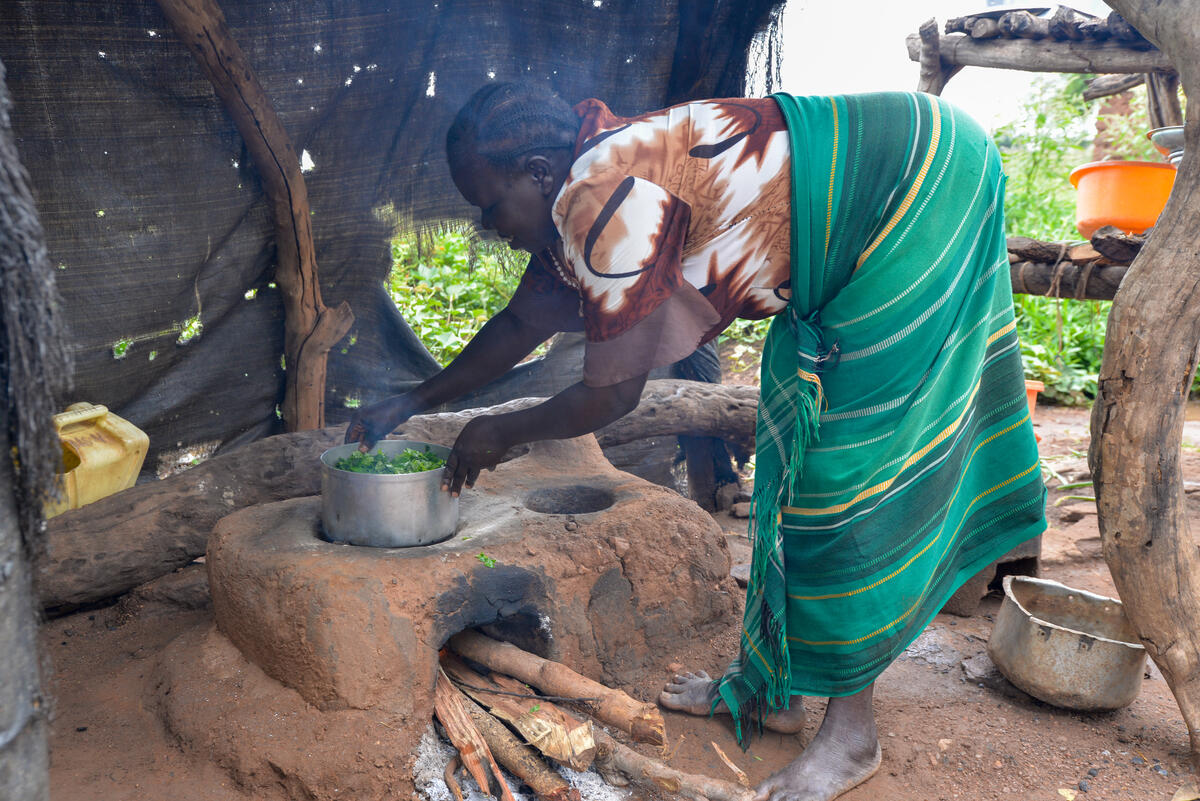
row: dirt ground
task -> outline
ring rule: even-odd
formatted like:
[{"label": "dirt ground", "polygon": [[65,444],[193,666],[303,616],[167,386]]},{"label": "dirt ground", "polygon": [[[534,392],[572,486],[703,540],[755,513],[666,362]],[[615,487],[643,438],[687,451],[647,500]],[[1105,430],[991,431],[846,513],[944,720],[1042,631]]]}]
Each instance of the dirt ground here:
[{"label": "dirt ground", "polygon": [[[1140,694],[1129,707],[1114,713],[1084,714],[1057,709],[1029,697],[998,675],[984,653],[1000,598],[993,592],[971,618],[938,615],[921,637],[881,677],[874,693],[884,760],[876,777],[843,797],[849,801],[932,801],[936,799],[1079,799],[1169,799],[1188,780],[1186,728],[1162,676],[1149,664]],[[41,634],[53,697],[51,789],[55,801],[171,799],[175,801],[258,801],[266,796],[244,792],[201,754],[185,754],[170,739],[155,713],[155,697],[147,682],[154,656],[173,638],[211,623],[210,611],[142,601],[88,611],[45,623]],[[806,698],[809,725],[798,737],[767,733],[742,754],[733,742],[730,723],[667,713],[669,763],[682,770],[732,779],[709,745],[718,744],[756,782],[793,758],[815,734],[824,701]],[[1041,576],[1105,595],[1117,594],[1101,556],[1094,503],[1064,496],[1090,494],[1090,486],[1052,493],[1047,509],[1051,527],[1043,541]],[[1036,424],[1046,465],[1069,483],[1086,480],[1087,410],[1038,407]],[[737,649],[733,636],[696,651],[672,654],[678,666],[719,673]],[[1185,434],[1184,467],[1188,490],[1200,483],[1200,423],[1189,423]],[[744,521],[719,513],[735,562],[748,558]],[[630,690],[646,699],[654,697],[667,675],[647,675]],[[1189,508],[1200,526],[1200,494],[1189,494]]]}]

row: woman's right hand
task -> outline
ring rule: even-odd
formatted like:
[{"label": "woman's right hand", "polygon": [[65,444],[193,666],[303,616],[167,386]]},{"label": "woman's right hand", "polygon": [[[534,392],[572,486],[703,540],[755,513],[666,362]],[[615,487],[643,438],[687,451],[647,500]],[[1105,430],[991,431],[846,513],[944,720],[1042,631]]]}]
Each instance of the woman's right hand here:
[{"label": "woman's right hand", "polygon": [[344,440],[346,444],[360,442],[359,451],[367,452],[380,440],[384,438],[412,416],[422,410],[412,394],[402,394],[390,397],[366,408],[356,411],[348,426]]}]

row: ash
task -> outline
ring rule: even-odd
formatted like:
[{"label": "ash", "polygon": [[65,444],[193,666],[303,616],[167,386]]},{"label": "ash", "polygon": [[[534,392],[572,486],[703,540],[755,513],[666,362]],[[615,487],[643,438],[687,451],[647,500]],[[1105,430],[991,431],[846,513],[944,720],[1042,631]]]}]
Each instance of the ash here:
[{"label": "ash", "polygon": [[[454,801],[443,779],[443,770],[455,752],[452,746],[440,737],[431,726],[426,729],[418,745],[413,771],[413,778],[419,797],[427,801]],[[626,801],[633,797],[629,791],[615,788],[607,784],[595,771],[577,772],[563,766],[556,766],[558,771],[571,786],[578,790],[583,801]],[[491,796],[480,793],[473,779],[460,769],[459,778],[465,801],[489,801]],[[514,788],[513,796],[518,801],[537,801],[533,795],[518,793]],[[503,775],[510,788],[520,787],[521,783],[505,771]]]}]

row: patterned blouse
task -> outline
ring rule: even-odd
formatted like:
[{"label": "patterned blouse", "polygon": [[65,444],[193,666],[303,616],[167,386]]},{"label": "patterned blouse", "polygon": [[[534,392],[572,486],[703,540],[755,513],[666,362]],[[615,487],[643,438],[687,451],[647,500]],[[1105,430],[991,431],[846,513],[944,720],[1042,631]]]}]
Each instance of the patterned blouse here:
[{"label": "patterned blouse", "polygon": [[508,307],[517,316],[562,330],[583,330],[586,335],[584,382],[592,386],[608,386],[682,359],[738,318],[761,319],[783,310],[790,295],[790,151],[784,120],[772,99],[730,99],[689,103],[631,118],[616,117],[603,102],[591,98],[576,106],[582,125],[572,166],[551,211],[562,240],[532,259]]}]

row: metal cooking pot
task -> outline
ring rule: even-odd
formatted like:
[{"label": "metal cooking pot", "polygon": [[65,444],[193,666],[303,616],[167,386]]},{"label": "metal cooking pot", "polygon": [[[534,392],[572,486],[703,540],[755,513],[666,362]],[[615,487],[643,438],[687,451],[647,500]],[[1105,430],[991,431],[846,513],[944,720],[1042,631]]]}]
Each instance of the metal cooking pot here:
[{"label": "metal cooking pot", "polygon": [[[336,469],[333,464],[358,450],[357,442],[329,448],[321,455],[322,489],[321,515],[325,535],[331,541],[372,547],[407,547],[433,544],[453,536],[458,523],[458,499],[441,490],[442,468],[409,474],[365,474]],[[440,445],[408,440],[383,440],[374,449],[393,457],[408,448],[427,451],[446,459],[451,449]]]},{"label": "metal cooking pot", "polygon": [[998,670],[1016,686],[1040,700],[1061,707],[1086,711],[1118,709],[1131,703],[1142,687],[1145,651],[1118,600],[1071,588],[1054,581],[1011,575],[1003,578],[1004,599],[986,649]]}]

